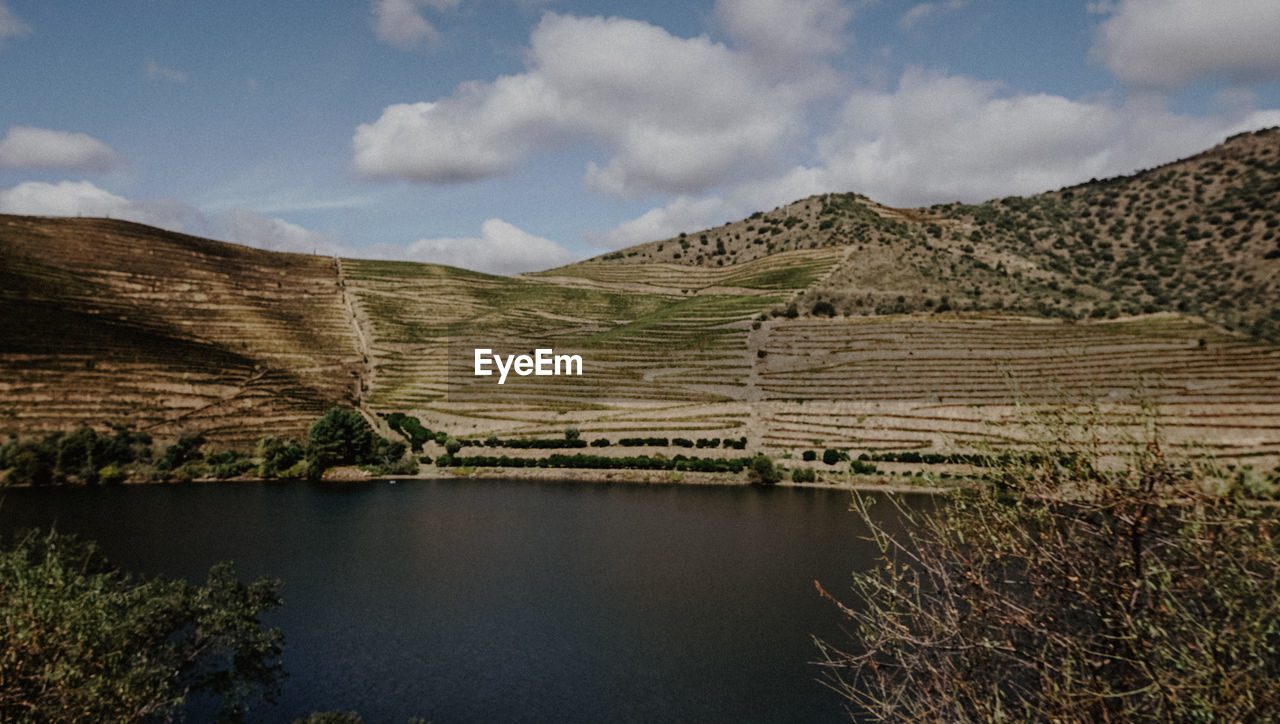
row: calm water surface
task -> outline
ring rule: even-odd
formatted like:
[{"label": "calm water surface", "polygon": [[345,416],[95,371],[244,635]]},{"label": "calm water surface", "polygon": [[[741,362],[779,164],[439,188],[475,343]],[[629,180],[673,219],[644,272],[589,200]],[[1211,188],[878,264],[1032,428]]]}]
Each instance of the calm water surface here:
[{"label": "calm water surface", "polygon": [[290,675],[278,706],[254,711],[257,721],[289,721],[315,710],[356,710],[369,722],[402,722],[415,715],[436,723],[475,721],[835,721],[847,719],[840,699],[817,682],[813,635],[840,641],[840,616],[813,589],[817,579],[831,592],[846,591],[850,570],[866,566],[871,552],[845,493],[817,490],[444,480],[325,485],[296,482],[6,491],[0,509],[0,529],[55,523],[59,529],[99,540],[110,558],[129,571],[201,579],[214,562],[233,559],[242,578],[269,575],[283,579],[285,605],[268,620],[286,633],[284,664]]}]

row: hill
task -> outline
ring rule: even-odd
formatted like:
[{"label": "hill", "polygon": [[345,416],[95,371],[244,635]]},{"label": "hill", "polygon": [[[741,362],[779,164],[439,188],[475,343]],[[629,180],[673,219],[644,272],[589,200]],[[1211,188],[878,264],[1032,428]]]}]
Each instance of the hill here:
[{"label": "hill", "polygon": [[164,436],[205,430],[212,438],[244,444],[275,430],[297,431],[331,404],[357,401],[356,385],[362,362],[333,259],[281,254],[167,232],[128,222],[98,219],[17,217],[0,215],[0,240],[4,260],[0,275],[0,429],[15,433],[68,429],[84,419],[99,427],[124,422]]},{"label": "hill", "polygon": [[952,203],[916,209],[892,209],[857,194],[822,194],[713,229],[645,244],[543,274],[594,279],[617,278],[619,265],[719,269],[798,249],[846,251],[841,263],[797,300],[801,313],[825,299],[844,315],[906,313],[946,309],[1027,314],[1068,319],[1104,318],[1164,311],[1197,315],[1231,330],[1241,330],[1257,338],[1280,342],[1280,199],[1280,127],[1236,135],[1219,146],[1189,158],[1127,176],[1091,182],[1031,197],[1009,197],[975,205]]},{"label": "hill", "polygon": [[[1280,463],[1279,293],[1280,130],[1240,135],[1205,153],[1148,171],[1030,197],[897,210],[855,194],[819,195],[705,231],[661,240],[536,274],[504,278],[435,265],[271,253],[107,220],[0,217],[3,289],[0,293],[0,431],[17,434],[126,421],[165,436],[195,429],[242,448],[264,433],[300,436],[317,413],[333,403],[357,405],[390,436],[386,415],[402,412],[463,439],[558,437],[571,426],[590,439],[746,440],[745,449],[798,459],[801,451],[831,447],[876,460],[884,472],[903,473],[962,473],[965,466],[938,462],[943,456],[1021,442],[1025,407],[1101,404],[1119,442],[1141,404],[1157,404],[1174,443],[1201,444],[1231,460],[1269,466]],[[584,357],[583,377],[513,378],[503,385],[471,375],[476,346],[512,353],[546,347]],[[643,443],[620,454],[742,455],[721,446],[689,452]]]}]

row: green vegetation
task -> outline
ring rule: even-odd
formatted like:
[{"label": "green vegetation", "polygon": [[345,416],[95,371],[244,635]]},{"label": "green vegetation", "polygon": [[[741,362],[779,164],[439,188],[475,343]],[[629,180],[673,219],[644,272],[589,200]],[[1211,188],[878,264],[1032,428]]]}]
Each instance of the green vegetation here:
[{"label": "green vegetation", "polygon": [[[117,482],[125,470],[136,463],[150,463],[152,439],[145,433],[133,431],[125,427],[116,427],[111,435],[99,434],[84,424],[67,433],[50,433],[37,440],[20,441],[14,438],[0,449],[0,470],[10,470],[8,479],[12,484],[43,485],[73,481],[88,484]],[[171,459],[167,451],[164,460]]]},{"label": "green vegetation", "polygon": [[752,461],[748,458],[703,458],[678,455],[668,458],[661,456],[609,456],[578,454],[573,455],[553,454],[543,458],[496,456],[457,456],[449,454],[438,457],[436,464],[441,467],[464,467],[469,468],[486,467],[535,468],[665,470],[722,473],[741,473]]},{"label": "green vegetation", "polygon": [[750,460],[750,476],[753,482],[765,485],[771,485],[779,482],[782,478],[781,472],[775,465],[772,459],[766,455],[759,454]]},{"label": "green vegetation", "polygon": [[260,616],[280,606],[279,583],[264,578],[247,585],[238,582],[229,563],[213,567],[204,586],[162,578],[140,580],[120,572],[91,545],[62,534],[29,532],[0,551],[0,711],[0,722],[109,722],[162,721],[181,715],[183,704],[194,695],[213,695],[221,701],[223,717],[236,718],[254,703],[274,701],[283,673],[279,660],[283,635],[276,629],[262,629]]},{"label": "green vegetation", "polygon": [[357,465],[374,474],[408,474],[417,472],[417,461],[406,453],[406,444],[377,436],[359,413],[347,408],[332,408],[312,424],[306,445],[274,435],[259,439],[252,456],[230,449],[205,451],[208,446],[203,436],[183,434],[156,453],[150,436],[118,426],[111,434],[99,434],[84,424],[67,433],[52,433],[33,440],[12,439],[0,449],[0,471],[5,471],[5,485],[118,484],[128,481],[188,481],[200,478],[226,479],[249,474],[264,478],[319,478],[330,466]]},{"label": "green vegetation", "polygon": [[1270,487],[1253,478],[1247,486],[1207,461],[1179,457],[1153,433],[1132,445],[1122,466],[1104,460],[1090,424],[1058,429],[1034,450],[1002,459],[988,486],[951,494],[925,513],[898,507],[890,524],[870,515],[871,501],[857,497],[856,505],[880,550],[880,562],[854,575],[853,604],[838,604],[854,640],[847,646],[823,642],[828,682],[872,719],[902,721],[1246,721],[1271,719],[1280,706],[1280,596],[1280,521],[1273,507],[1256,505],[1248,488]]}]

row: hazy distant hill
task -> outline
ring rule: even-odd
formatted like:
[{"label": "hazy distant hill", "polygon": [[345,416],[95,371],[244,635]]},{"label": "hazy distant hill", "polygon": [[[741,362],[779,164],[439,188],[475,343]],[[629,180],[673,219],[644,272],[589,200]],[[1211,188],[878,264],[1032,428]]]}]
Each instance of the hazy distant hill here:
[{"label": "hazy distant hill", "polygon": [[[1280,286],[1280,130],[1236,136],[1215,149],[1150,171],[1029,197],[911,209],[892,209],[855,194],[820,195],[712,229],[653,242],[541,273],[508,278],[434,265],[281,254],[200,239],[119,221],[0,216],[0,432],[22,433],[125,422],[165,435],[205,429],[212,438],[243,445],[264,433],[302,435],[310,419],[332,403],[356,404],[370,414],[404,411],[456,436],[554,436],[573,425],[588,439],[625,437],[748,438],[749,449],[778,452],[828,446],[879,453],[968,450],[1020,440],[1016,403],[1097,400],[1123,407],[1138,394],[1162,408],[1172,440],[1203,443],[1221,455],[1273,465],[1280,461]],[[588,362],[585,377],[515,380],[501,388],[470,376],[471,347],[575,350]]]}]

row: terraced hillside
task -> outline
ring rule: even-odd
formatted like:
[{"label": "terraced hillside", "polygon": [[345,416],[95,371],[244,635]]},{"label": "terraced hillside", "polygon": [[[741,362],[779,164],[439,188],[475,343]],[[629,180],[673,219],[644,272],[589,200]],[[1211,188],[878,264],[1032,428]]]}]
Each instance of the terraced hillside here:
[{"label": "terraced hillside", "polygon": [[338,401],[355,402],[362,361],[332,259],[270,252],[166,232],[121,220],[0,217],[0,430],[25,433],[68,429],[82,420],[99,427],[126,422],[163,437],[203,430],[211,439],[242,445],[269,433],[300,434],[317,414]]},{"label": "terraced hillside", "polygon": [[802,315],[824,300],[842,315],[895,314],[944,310],[982,311],[1074,319],[1166,312],[1190,313],[1261,339],[1280,341],[1280,132],[1275,128],[1237,135],[1209,151],[1145,171],[1028,197],[1009,197],[975,205],[954,203],[916,209],[892,209],[857,194],[823,194],[708,230],[641,245],[550,273],[605,277],[611,267],[659,263],[710,270],[791,250],[846,249],[844,260],[795,300]]},{"label": "terraced hillside", "polygon": [[863,319],[769,323],[763,344],[769,352],[757,372],[762,445],[777,448],[805,448],[820,444],[869,452],[974,452],[1027,441],[1025,406],[1098,407],[1111,421],[1115,437],[1102,442],[1113,445],[1127,439],[1125,427],[1143,404],[1156,408],[1167,439],[1177,444],[1200,445],[1219,456],[1273,466],[1280,461],[1280,350],[1181,316],[1168,314],[1085,323],[990,316],[894,316]]},{"label": "terraced hillside", "polygon": [[[336,402],[359,405],[371,421],[393,412],[413,415],[429,428],[467,439],[558,436],[572,426],[587,439],[665,438],[747,439],[746,449],[784,456],[824,447],[870,456],[891,472],[913,460],[1023,443],[1026,411],[1096,405],[1119,442],[1140,405],[1156,405],[1173,442],[1200,445],[1232,461],[1275,467],[1280,461],[1280,355],[1273,322],[1280,319],[1280,130],[1235,137],[1219,148],[1154,170],[1028,198],[910,210],[889,208],[852,193],[817,196],[706,231],[662,240],[537,274],[508,278],[433,265],[276,254],[107,220],[0,217],[0,432],[23,433],[126,421],[164,435],[200,430],[242,446],[264,434],[300,435],[319,411]],[[546,348],[583,358],[582,377],[478,378],[471,373],[476,347],[508,354]],[[675,454],[657,446],[623,453]],[[698,455],[740,455],[719,446]]]},{"label": "terraced hillside", "polygon": [[[375,412],[408,412],[420,416],[429,427],[469,435],[558,435],[567,426],[620,435],[660,430],[697,430],[723,432],[746,429],[746,408],[709,410],[709,406],[743,400],[752,360],[748,346],[751,319],[778,302],[788,278],[803,279],[815,262],[805,255],[740,275],[731,294],[712,277],[677,291],[659,284],[640,283],[644,291],[531,277],[510,279],[443,267],[399,263],[343,260],[344,278],[372,337],[369,406]],[[581,355],[585,360],[583,377],[511,378],[503,385],[473,375],[474,351],[478,346],[524,354],[541,347]],[[655,268],[648,279],[660,279],[665,270]]]}]

